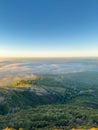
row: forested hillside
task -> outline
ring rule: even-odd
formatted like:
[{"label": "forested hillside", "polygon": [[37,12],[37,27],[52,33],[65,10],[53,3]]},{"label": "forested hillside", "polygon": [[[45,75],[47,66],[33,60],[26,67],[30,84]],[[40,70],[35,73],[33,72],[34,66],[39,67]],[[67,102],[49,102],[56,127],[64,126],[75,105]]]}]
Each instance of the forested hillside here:
[{"label": "forested hillside", "polygon": [[5,127],[14,128],[17,130],[22,127],[25,130],[34,130],[38,129],[41,130],[45,129],[45,130],[58,128],[59,129],[64,129],[68,130],[72,128],[85,128],[98,127],[98,83],[97,79],[98,73],[94,72],[83,72],[79,73],[66,74],[58,75],[37,75],[37,79],[24,79],[16,81],[12,83],[8,86],[3,88],[0,88],[0,129],[7,128]]}]

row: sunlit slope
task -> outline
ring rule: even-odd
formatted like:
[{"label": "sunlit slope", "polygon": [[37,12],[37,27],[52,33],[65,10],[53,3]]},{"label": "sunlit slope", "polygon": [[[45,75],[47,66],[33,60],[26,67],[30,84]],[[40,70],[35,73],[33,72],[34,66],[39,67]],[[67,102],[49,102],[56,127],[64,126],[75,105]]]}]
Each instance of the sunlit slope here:
[{"label": "sunlit slope", "polygon": [[[5,76],[1,78],[0,79],[0,86],[1,88],[6,87],[16,86],[16,84],[15,83],[21,80],[36,80],[37,78],[37,76],[32,74],[17,74],[11,75],[10,73]],[[23,85],[21,86],[22,88],[23,86]],[[25,86],[26,85],[24,85],[24,86]]]}]

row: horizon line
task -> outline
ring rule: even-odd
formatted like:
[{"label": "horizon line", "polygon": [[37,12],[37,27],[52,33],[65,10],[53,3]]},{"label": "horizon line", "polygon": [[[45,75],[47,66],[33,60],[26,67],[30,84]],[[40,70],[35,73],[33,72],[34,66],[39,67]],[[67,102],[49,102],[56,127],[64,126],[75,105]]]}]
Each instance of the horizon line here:
[{"label": "horizon line", "polygon": [[11,56],[7,57],[4,57],[0,56],[0,59],[9,59],[7,58],[16,59],[14,58],[20,59],[25,58],[29,59],[33,58],[36,59],[34,58],[39,59],[45,59],[50,58],[48,59],[52,58],[50,59],[54,58],[52,59],[57,58],[98,58],[98,56],[62,56],[58,57],[60,56],[56,57],[43,57],[45,56],[41,57],[35,57],[31,56],[33,57],[27,56],[28,57],[24,56],[20,56],[14,57],[16,56],[10,57]]}]

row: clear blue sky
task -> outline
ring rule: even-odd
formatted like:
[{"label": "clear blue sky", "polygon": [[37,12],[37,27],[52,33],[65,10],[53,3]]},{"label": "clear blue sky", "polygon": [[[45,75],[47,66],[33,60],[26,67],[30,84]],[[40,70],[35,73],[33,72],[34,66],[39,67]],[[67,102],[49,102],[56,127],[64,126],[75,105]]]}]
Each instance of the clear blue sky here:
[{"label": "clear blue sky", "polygon": [[27,56],[38,56],[36,57],[45,56],[74,56],[81,55],[96,56],[98,55],[97,50],[98,52],[98,0],[0,0],[0,56]]}]

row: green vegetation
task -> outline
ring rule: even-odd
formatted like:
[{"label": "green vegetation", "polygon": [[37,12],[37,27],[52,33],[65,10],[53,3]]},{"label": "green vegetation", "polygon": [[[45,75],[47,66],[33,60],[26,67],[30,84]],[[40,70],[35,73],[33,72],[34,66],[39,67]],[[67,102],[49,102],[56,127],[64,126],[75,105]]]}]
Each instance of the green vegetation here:
[{"label": "green vegetation", "polygon": [[98,73],[94,72],[83,72],[81,73],[64,74],[60,75],[39,75],[37,79],[26,79],[18,81],[13,83],[13,85],[5,88],[0,88],[0,130],[1,130],[8,127],[9,128],[14,128],[15,130],[19,130],[19,128],[23,128],[23,130],[54,130],[52,129],[68,130],[74,128],[83,128],[88,129],[92,127],[98,127],[98,80],[97,82]]},{"label": "green vegetation", "polygon": [[33,108],[29,108],[25,110],[22,110],[14,114],[8,114],[4,116],[0,116],[0,129],[1,129],[7,126],[10,127],[12,127],[18,130],[21,126],[24,130],[37,130],[35,129],[42,130],[54,129],[56,128],[60,129],[64,129],[68,130],[72,128],[85,128],[98,127],[98,110],[88,107],[79,106],[72,104],[57,104],[55,105],[43,105]]}]

